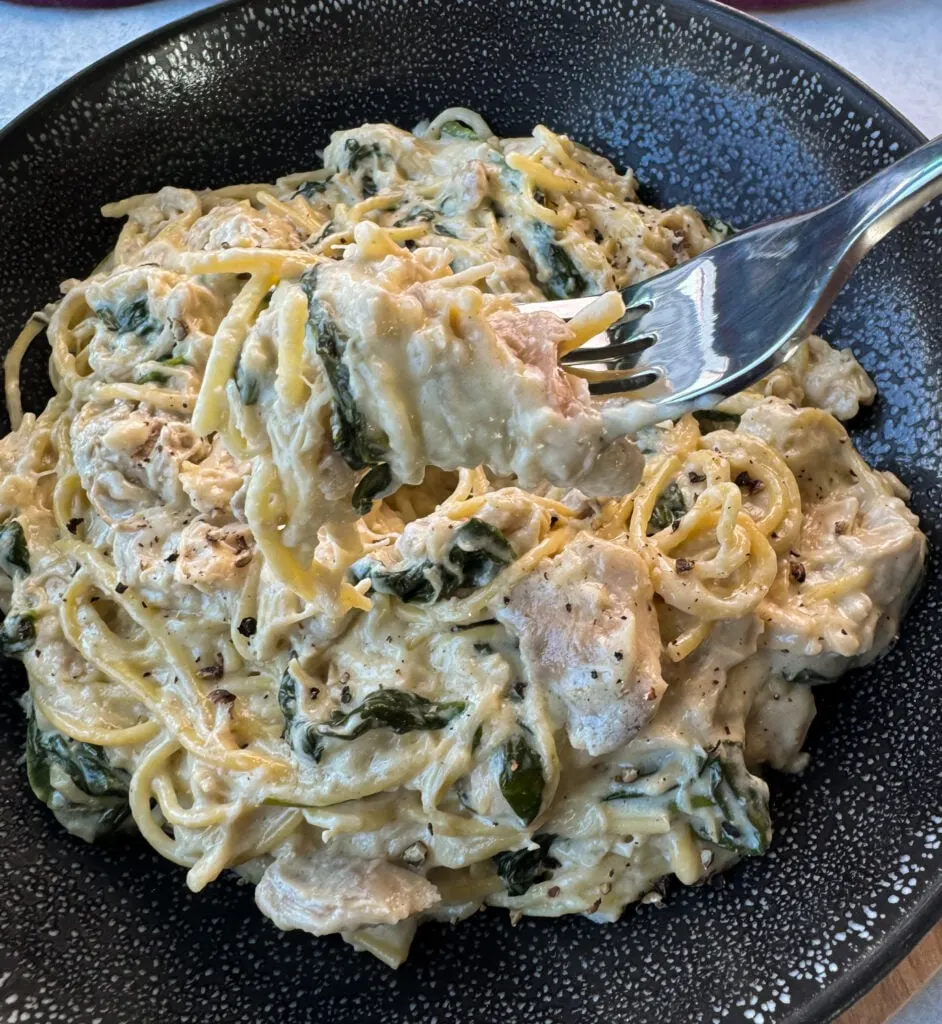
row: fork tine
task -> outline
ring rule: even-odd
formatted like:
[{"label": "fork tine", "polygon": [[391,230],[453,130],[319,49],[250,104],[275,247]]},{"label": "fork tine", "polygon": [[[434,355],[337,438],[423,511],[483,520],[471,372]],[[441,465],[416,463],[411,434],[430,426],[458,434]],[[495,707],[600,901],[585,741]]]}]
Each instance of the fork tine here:
[{"label": "fork tine", "polygon": [[650,335],[640,334],[625,341],[594,347],[581,346],[566,353],[560,359],[561,365],[574,366],[597,362],[608,362],[638,355],[655,342]]},{"label": "fork tine", "polygon": [[661,375],[657,370],[646,368],[634,372],[618,379],[596,381],[589,383],[589,390],[592,395],[597,396],[620,394],[645,388],[657,382]]}]

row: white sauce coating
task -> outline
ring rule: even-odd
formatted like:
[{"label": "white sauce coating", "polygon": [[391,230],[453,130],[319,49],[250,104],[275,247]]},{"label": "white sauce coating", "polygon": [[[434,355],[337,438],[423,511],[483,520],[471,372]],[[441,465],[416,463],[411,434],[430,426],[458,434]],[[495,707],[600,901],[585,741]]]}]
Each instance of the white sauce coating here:
[{"label": "white sauce coating", "polygon": [[410,132],[375,124],[334,134],[320,171],[205,193],[170,187],[105,208],[127,219],[115,250],[88,280],[65,282],[63,301],[31,320],[10,356],[7,392],[16,419],[18,358],[47,325],[57,397],[0,441],[0,558],[4,651],[22,658],[30,676],[28,766],[32,788],[66,827],[87,840],[134,827],[199,890],[231,867],[256,884],[257,905],[279,928],[334,933],[398,966],[422,919],[458,921],[487,904],[541,917],[577,913],[612,922],[633,899],[659,900],[664,875],[692,884],[768,847],[771,835],[764,767],[800,772],[814,703],[811,686],[878,657],[894,640],[925,560],[925,541],[897,478],[866,466],[840,423],[874,398],[873,383],[851,354],[810,337],[788,363],[717,410],[640,431],[637,446],[610,433],[612,418],[591,401],[585,379],[560,371],[557,356],[574,331],[551,315],[521,315],[515,303],[618,289],[694,256],[725,235],[687,206],[661,212],[638,203],[633,176],[540,125],[529,139],[497,139],[475,113],[455,109]]}]

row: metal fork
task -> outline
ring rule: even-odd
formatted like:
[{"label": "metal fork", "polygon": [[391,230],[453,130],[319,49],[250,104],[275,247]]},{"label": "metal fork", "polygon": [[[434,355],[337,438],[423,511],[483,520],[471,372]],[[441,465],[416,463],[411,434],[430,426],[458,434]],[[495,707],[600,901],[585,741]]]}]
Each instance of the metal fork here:
[{"label": "metal fork", "polygon": [[[821,320],[858,263],[879,240],[942,192],[942,140],[941,136],[910,153],[841,198],[819,209],[766,223],[741,232],[686,263],[621,291],[627,314],[607,331],[561,357],[561,364],[605,371],[590,383],[590,391],[599,397],[635,393],[633,424],[638,427],[711,406],[748,386],[787,359]],[[594,300],[590,297],[521,305],[524,311],[549,310],[568,320]]]}]

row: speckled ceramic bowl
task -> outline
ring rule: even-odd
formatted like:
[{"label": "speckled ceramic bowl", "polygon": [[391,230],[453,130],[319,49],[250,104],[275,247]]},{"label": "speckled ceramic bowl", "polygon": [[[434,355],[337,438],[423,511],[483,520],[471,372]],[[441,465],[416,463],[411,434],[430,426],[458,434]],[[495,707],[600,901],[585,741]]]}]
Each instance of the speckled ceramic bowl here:
[{"label": "speckled ceramic bowl", "polygon": [[[332,939],[280,934],[255,911],[250,890],[224,879],[196,898],[187,893],[182,872],[140,846],[102,852],[64,834],[30,795],[22,765],[23,723],[15,701],[25,682],[17,666],[4,665],[0,717],[0,1012],[6,1020],[160,1024],[253,1022],[357,1024],[541,1024],[563,1022],[622,1024],[796,1024],[830,1019],[905,953],[942,910],[942,633],[939,580],[930,566],[929,582],[909,617],[900,646],[877,666],[819,694],[820,713],[810,741],[812,767],[799,778],[773,778],[776,837],[768,857],[735,869],[725,886],[680,891],[661,910],[645,905],[611,928],[581,920],[527,921],[512,929],[504,913],[484,913],[457,928],[424,927],[409,962],[396,973]],[[541,120],[634,168],[664,202],[692,200],[708,213],[743,224],[828,201],[919,141],[918,132],[858,83],[805,48],[746,18],[699,0],[250,0],[193,17],[132,46],[82,74],[29,111],[0,138],[0,338],[8,345],[25,315],[54,296],[59,279],[89,271],[114,238],[116,226],[97,217],[99,203],[170,182],[193,187],[261,179],[312,165],[331,130],[371,119],[410,125],[449,104],[475,106],[502,133],[524,132]],[[880,399],[853,430],[869,461],[895,471],[914,488],[913,502],[934,545],[941,537],[940,482],[942,343],[942,230],[937,206],[891,236],[861,268],[826,322],[826,334],[852,346],[879,385]],[[34,407],[47,393],[38,367],[28,386]]]}]

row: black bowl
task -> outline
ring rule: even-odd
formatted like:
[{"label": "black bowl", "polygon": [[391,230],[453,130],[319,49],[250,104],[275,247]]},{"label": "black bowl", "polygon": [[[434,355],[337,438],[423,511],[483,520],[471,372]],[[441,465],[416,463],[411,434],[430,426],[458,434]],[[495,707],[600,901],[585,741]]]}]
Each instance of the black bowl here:
[{"label": "black bowl", "polygon": [[[422,928],[408,963],[396,974],[334,939],[280,934],[253,909],[251,890],[224,879],[196,898],[187,893],[182,873],[141,847],[102,852],[64,834],[29,794],[22,763],[23,721],[14,700],[24,685],[19,667],[2,665],[0,818],[0,971],[14,971],[1,990],[37,1020],[100,1021],[202,1022],[551,1022],[789,1024],[830,1019],[905,954],[942,910],[942,672],[939,580],[931,573],[896,650],[878,665],[818,694],[820,714],[810,742],[813,764],[800,778],[773,779],[776,840],[768,857],[736,868],[726,885],[678,892],[663,910],[645,905],[609,928],[579,920],[507,922],[506,914],[484,913],[457,928]],[[0,336],[7,345],[31,310],[54,297],[59,279],[89,272],[117,232],[96,214],[100,203],[167,183],[198,187],[265,178],[314,165],[330,131],[372,119],[410,125],[450,104],[474,106],[502,133],[526,132],[540,120],[637,169],[650,194],[665,202],[692,201],[706,212],[742,225],[827,201],[922,140],[916,131],[863,86],[807,49],[750,19],[701,0],[308,0],[250,0],[200,14],[136,43],[78,76],[27,112],[0,137],[0,202],[4,258],[0,264]],[[896,472],[913,487],[913,502],[933,543],[940,539],[942,320],[938,315],[942,237],[937,205],[894,234],[867,260],[830,314],[824,333],[852,346],[881,388],[877,407],[861,417],[853,435],[869,460]],[[37,408],[48,392],[39,366],[28,379],[28,403]]]}]

